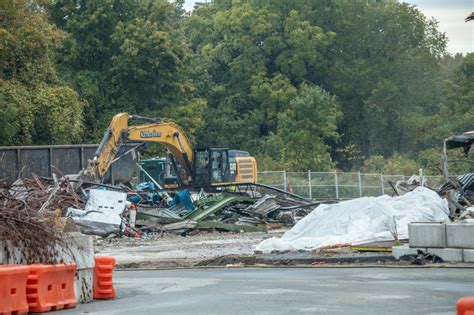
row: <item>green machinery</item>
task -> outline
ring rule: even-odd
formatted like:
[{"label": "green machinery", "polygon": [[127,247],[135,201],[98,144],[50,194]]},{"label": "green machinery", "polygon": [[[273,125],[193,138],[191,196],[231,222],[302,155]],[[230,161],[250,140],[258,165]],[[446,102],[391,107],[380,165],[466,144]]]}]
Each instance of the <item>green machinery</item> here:
[{"label": "green machinery", "polygon": [[164,188],[172,189],[178,187],[178,181],[176,176],[174,172],[171,168],[170,161],[164,157],[154,158],[145,160],[141,160],[139,163],[142,168],[146,171],[146,174],[143,170],[140,170],[139,177],[139,182],[146,182],[151,180],[147,174],[147,173],[157,182]]}]

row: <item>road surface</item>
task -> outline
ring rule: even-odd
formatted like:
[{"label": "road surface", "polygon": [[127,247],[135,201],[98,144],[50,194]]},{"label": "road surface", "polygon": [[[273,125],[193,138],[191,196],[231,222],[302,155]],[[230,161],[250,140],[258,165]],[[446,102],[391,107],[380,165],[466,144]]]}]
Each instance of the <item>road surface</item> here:
[{"label": "road surface", "polygon": [[89,304],[79,305],[74,309],[55,312],[55,314],[200,314],[335,314],[454,314],[456,300],[463,296],[474,295],[474,269],[396,268],[259,268],[249,269],[236,269],[178,270],[152,271],[115,271],[114,278],[117,295],[115,300],[94,302]]}]

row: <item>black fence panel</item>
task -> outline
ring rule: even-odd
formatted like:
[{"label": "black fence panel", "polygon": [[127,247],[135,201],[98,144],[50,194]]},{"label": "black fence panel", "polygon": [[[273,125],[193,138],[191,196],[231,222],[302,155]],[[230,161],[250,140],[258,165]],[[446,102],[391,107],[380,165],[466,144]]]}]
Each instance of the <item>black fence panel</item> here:
[{"label": "black fence panel", "polygon": [[[76,174],[87,165],[87,161],[91,159],[98,146],[97,144],[83,144],[81,145],[53,145],[31,146],[14,146],[0,147],[0,180],[10,183],[14,182],[16,179],[30,177],[32,172],[40,176],[51,177],[54,167],[64,174]],[[134,161],[134,153],[130,152],[112,165],[111,169],[105,177],[105,182],[114,183],[130,181],[135,173],[136,167]],[[119,155],[127,151],[137,144],[128,144],[120,148]]]}]

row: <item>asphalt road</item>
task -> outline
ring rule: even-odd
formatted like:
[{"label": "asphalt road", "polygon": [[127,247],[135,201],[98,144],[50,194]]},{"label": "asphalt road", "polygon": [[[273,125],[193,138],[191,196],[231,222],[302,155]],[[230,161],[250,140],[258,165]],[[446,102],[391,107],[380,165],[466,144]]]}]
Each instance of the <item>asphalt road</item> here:
[{"label": "asphalt road", "polygon": [[115,271],[114,279],[117,296],[115,300],[95,302],[78,306],[74,309],[54,312],[56,314],[192,314],[292,314],[313,313],[329,314],[337,313],[344,314],[454,314],[456,300],[463,296],[474,295],[474,269],[406,268],[304,268],[266,269],[218,269],[196,270],[140,271]]}]

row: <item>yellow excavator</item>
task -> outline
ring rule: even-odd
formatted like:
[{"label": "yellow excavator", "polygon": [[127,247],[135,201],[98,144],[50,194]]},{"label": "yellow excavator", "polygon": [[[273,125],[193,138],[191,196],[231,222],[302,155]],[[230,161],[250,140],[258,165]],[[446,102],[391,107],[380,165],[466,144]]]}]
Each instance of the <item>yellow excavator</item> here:
[{"label": "yellow excavator", "polygon": [[[238,150],[231,150],[221,147],[211,147],[193,148],[189,140],[181,127],[172,121],[161,118],[150,118],[123,113],[115,115],[106,131],[98,148],[89,162],[87,168],[82,171],[82,175],[93,181],[98,182],[102,180],[112,164],[117,158],[118,152],[121,146],[128,142],[136,142],[140,143],[151,142],[163,144],[171,154],[171,161],[176,175],[183,174],[178,178],[182,185],[197,188],[212,189],[216,187],[254,184],[257,180],[257,166],[256,159],[247,152]],[[147,124],[129,126],[131,119],[144,122]]]}]

